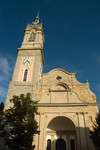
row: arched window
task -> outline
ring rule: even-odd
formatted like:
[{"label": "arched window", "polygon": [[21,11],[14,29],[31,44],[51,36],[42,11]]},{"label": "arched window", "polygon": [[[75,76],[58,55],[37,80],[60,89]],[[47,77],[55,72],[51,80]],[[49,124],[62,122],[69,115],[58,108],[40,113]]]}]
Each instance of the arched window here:
[{"label": "arched window", "polygon": [[47,150],[51,150],[51,140],[49,138],[47,141]]},{"label": "arched window", "polygon": [[36,35],[33,31],[30,36],[29,41],[34,41],[36,36]]},{"label": "arched window", "polygon": [[28,69],[26,69],[24,70],[23,81],[27,81]]},{"label": "arched window", "polygon": [[70,139],[70,144],[71,150],[75,150],[75,143],[74,139]]}]

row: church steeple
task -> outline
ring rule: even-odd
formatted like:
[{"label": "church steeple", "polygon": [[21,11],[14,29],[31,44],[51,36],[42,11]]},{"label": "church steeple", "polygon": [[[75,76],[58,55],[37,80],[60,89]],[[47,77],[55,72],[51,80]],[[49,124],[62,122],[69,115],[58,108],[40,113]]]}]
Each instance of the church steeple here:
[{"label": "church steeple", "polygon": [[10,106],[9,99],[10,99],[14,96],[12,95],[17,95],[23,93],[23,94],[30,93],[33,100],[36,101],[38,100],[37,95],[38,90],[40,81],[42,76],[42,70],[44,62],[43,52],[44,36],[43,27],[40,21],[39,12],[36,17],[32,23],[27,25],[25,30],[24,33],[24,38],[20,48],[18,48],[18,54],[15,66],[13,75],[12,80],[9,86],[9,89],[6,102],[6,108]]}]

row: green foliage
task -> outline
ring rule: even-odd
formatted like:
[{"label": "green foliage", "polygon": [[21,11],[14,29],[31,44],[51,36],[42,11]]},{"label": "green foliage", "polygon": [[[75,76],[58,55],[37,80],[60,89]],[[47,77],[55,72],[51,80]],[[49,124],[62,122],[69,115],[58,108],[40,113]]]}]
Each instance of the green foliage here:
[{"label": "green foliage", "polygon": [[100,111],[97,115],[96,120],[96,122],[95,122],[93,127],[93,131],[90,131],[90,136],[93,142],[96,149],[96,150],[100,150]]},{"label": "green foliage", "polygon": [[38,129],[38,125],[34,117],[36,113],[37,114],[38,114],[37,111],[36,103],[35,103],[31,100],[30,95],[31,94],[27,93],[26,97],[22,94],[19,96],[14,96],[12,97],[14,98],[9,101],[14,105],[8,109],[4,112],[2,124],[0,126],[3,125],[4,129],[0,132],[4,134],[0,134],[5,137],[6,148],[7,147],[11,150],[29,150],[34,149],[34,146],[32,146],[32,143],[34,135],[39,133]]},{"label": "green foliage", "polygon": [[0,108],[0,112],[3,111],[4,107],[4,103],[2,102],[1,101]]},{"label": "green foliage", "polygon": [[5,135],[4,126],[4,104],[5,103],[1,102],[0,107],[0,138],[1,138]]}]

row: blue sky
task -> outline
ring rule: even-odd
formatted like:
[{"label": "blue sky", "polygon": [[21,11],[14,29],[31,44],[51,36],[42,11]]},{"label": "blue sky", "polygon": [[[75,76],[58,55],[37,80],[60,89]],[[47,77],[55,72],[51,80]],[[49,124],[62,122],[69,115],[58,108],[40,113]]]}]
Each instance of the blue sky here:
[{"label": "blue sky", "polygon": [[34,19],[38,11],[40,12],[41,21],[43,24],[45,36],[44,55],[45,59],[44,72],[47,72],[55,68],[61,68],[65,69],[70,72],[76,72],[77,74],[76,76],[79,81],[84,83],[86,79],[89,81],[91,90],[97,95],[97,99],[100,103],[100,1],[98,0],[27,0],[1,0],[0,3],[0,101],[5,101],[7,92],[7,89],[12,76],[14,66],[16,59],[17,54],[17,50],[21,45],[22,39],[23,41],[24,30],[27,24],[33,22]]}]

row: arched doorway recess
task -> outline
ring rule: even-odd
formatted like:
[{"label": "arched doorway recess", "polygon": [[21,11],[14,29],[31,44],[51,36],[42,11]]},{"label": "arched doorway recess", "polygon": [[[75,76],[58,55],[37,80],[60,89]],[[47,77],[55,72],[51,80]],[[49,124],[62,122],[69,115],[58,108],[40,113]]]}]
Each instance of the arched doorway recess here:
[{"label": "arched doorway recess", "polygon": [[72,150],[71,145],[71,140],[70,142],[71,138],[72,138],[75,144],[74,143],[74,147],[73,150],[76,150],[76,128],[73,122],[68,118],[63,116],[58,116],[60,117],[56,117],[51,120],[48,125],[46,131],[46,141],[47,143],[48,139],[51,139],[51,149],[49,150]]},{"label": "arched doorway recess", "polygon": [[56,149],[57,150],[66,150],[66,142],[62,139],[61,138],[56,141],[56,147],[55,145]]}]

